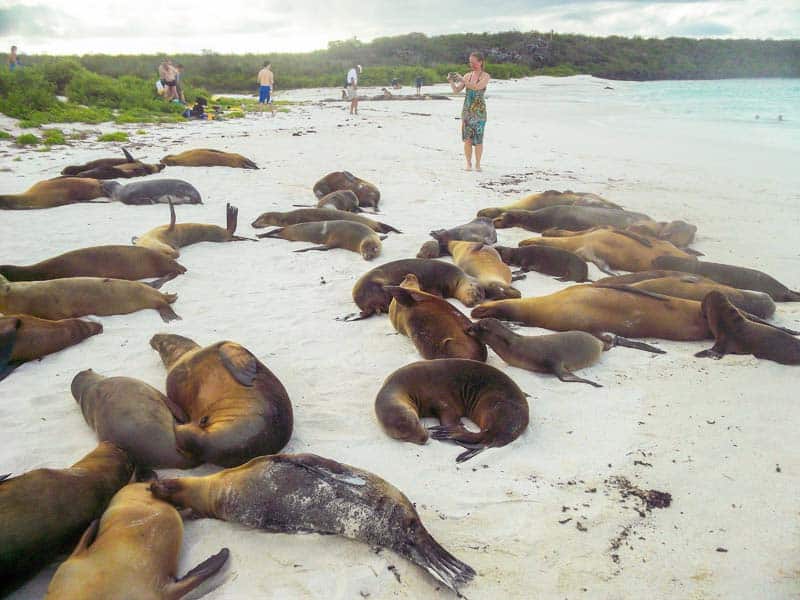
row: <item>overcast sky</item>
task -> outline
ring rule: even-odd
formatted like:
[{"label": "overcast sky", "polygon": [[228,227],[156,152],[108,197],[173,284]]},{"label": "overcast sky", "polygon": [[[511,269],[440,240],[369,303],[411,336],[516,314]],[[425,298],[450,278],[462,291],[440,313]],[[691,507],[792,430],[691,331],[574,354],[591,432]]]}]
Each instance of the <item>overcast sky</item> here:
[{"label": "overcast sky", "polygon": [[356,37],[365,43],[377,37],[417,32],[433,35],[467,32],[531,30],[589,34],[654,37],[685,36],[689,37],[797,39],[800,35],[800,0],[697,0],[693,1],[611,0],[577,0],[562,2],[551,0],[489,0],[438,0],[430,3],[417,0],[331,0],[327,2],[307,0],[0,0],[0,53],[15,43],[22,54],[157,53],[197,53],[205,49],[221,53],[303,52],[327,47],[329,41]]}]

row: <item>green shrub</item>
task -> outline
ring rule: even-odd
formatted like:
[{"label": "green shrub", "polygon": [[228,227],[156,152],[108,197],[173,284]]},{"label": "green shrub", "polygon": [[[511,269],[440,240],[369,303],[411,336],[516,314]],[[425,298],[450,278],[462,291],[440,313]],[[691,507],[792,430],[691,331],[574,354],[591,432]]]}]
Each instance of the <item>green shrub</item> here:
[{"label": "green shrub", "polygon": [[129,141],[129,137],[127,132],[115,132],[101,135],[98,137],[98,141],[105,142],[125,142]]},{"label": "green shrub", "polygon": [[3,130],[0,130],[0,139],[9,139],[13,137],[10,133]]},{"label": "green shrub", "polygon": [[43,135],[43,143],[46,145],[66,144],[67,143],[64,135],[62,131],[58,129],[42,129]]},{"label": "green shrub", "polygon": [[16,138],[16,143],[21,146],[30,145],[37,145],[40,143],[40,139],[36,135],[32,134],[22,134]]},{"label": "green shrub", "polygon": [[27,67],[10,71],[0,68],[0,112],[14,118],[25,119],[34,111],[41,110],[48,110],[59,102],[55,97],[55,86],[45,79],[41,71],[35,67]]}]

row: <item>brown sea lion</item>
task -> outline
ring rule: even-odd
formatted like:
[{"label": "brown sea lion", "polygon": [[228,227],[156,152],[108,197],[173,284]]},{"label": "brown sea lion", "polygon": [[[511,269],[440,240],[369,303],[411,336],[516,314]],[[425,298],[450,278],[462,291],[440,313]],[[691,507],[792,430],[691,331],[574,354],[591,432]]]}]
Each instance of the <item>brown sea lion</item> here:
[{"label": "brown sea lion", "polygon": [[527,272],[532,270],[557,277],[559,281],[570,281],[583,282],[588,280],[588,266],[585,260],[574,253],[564,249],[541,245],[542,246],[527,246],[518,248],[501,246],[493,246],[503,261],[507,264],[519,267],[523,271]]},{"label": "brown sea lion", "polygon": [[[529,423],[529,408],[525,395],[510,378],[501,371],[482,362],[452,358],[416,362],[396,370],[386,379],[376,397],[375,410],[377,417],[387,434],[395,439],[422,444],[427,442],[429,434],[420,421],[421,416],[439,418],[440,425],[430,429],[433,439],[452,441],[468,449],[457,457],[456,462],[466,461],[487,448],[506,446],[524,432]],[[462,417],[467,417],[481,429],[477,432],[468,431],[461,423]]]},{"label": "brown sea lion", "polygon": [[133,178],[158,173],[164,169],[166,165],[162,163],[152,164],[147,164],[140,161],[134,161],[111,166],[111,165],[97,167],[77,172],[70,176],[104,180]]},{"label": "brown sea lion", "polygon": [[652,268],[676,270],[700,275],[726,285],[740,289],[759,291],[769,294],[773,300],[781,302],[800,302],[800,292],[793,291],[769,275],[754,269],[718,263],[697,260],[693,257],[684,258],[672,256],[661,256],[653,260]]},{"label": "brown sea lion", "polygon": [[4,277],[0,276],[0,312],[8,314],[22,313],[46,319],[55,320],[88,315],[97,315],[101,316],[132,313],[144,309],[156,309],[165,322],[181,318],[168,306],[176,301],[178,295],[162,293],[147,284],[131,281],[106,278],[84,277],[66,278],[42,281],[9,283]]},{"label": "brown sea lion", "polygon": [[478,282],[470,277],[455,265],[438,260],[416,259],[403,259],[383,264],[370,270],[357,281],[352,292],[353,300],[361,310],[360,318],[366,318],[372,315],[388,312],[392,297],[390,293],[383,288],[388,285],[399,285],[408,274],[415,274],[423,291],[446,297],[456,297],[466,306],[473,306],[481,302],[485,296],[485,292]]},{"label": "brown sea lion", "polygon": [[74,176],[81,172],[104,167],[111,167],[121,165],[127,163],[138,162],[125,148],[121,148],[124,156],[121,158],[107,158],[90,161],[81,165],[76,165],[68,166],[62,169],[61,175],[68,176]]},{"label": "brown sea lion", "polygon": [[0,195],[0,209],[16,210],[39,209],[49,208],[76,203],[89,202],[105,196],[101,180],[73,177],[60,177],[38,182],[22,193]]},{"label": "brown sea lion", "polygon": [[502,300],[489,302],[475,308],[470,315],[474,318],[491,317],[559,331],[579,330],[597,334],[610,332],[627,337],[653,337],[678,341],[707,339],[712,335],[700,311],[700,302],[668,297],[626,286],[608,287],[583,284],[573,286],[549,295],[515,300]]},{"label": "brown sea lion", "polygon": [[138,280],[148,278],[170,278],[186,272],[186,268],[162,253],[145,247],[118,245],[106,245],[74,250],[28,266],[0,265],[0,275],[13,282],[45,280],[72,277],[108,277],[117,279]]},{"label": "brown sea lion", "polygon": [[310,209],[301,209],[285,212],[265,212],[250,224],[255,228],[263,228],[269,226],[275,226],[284,227],[301,223],[309,222],[339,220],[345,220],[363,224],[380,233],[401,232],[395,228],[384,223],[374,221],[364,216],[334,209],[322,208],[314,208]]},{"label": "brown sea lion", "polygon": [[208,167],[215,166],[221,166],[246,169],[258,169],[258,166],[251,160],[237,153],[230,153],[212,149],[193,149],[174,155],[167,155],[161,161],[164,165],[173,166]]},{"label": "brown sea lion", "polygon": [[332,172],[316,182],[313,188],[313,192],[317,198],[321,198],[332,192],[340,190],[349,190],[355,193],[359,200],[359,207],[370,207],[377,212],[380,197],[380,193],[377,187],[371,183],[355,176],[351,173],[347,171],[340,172]]},{"label": "brown sea lion", "polygon": [[457,241],[449,241],[448,246],[448,252],[453,258],[454,263],[470,276],[474,277],[484,289],[486,299],[493,299],[520,298],[521,294],[517,289],[511,286],[512,278],[512,271],[502,260],[498,252],[491,246],[479,242]]},{"label": "brown sea lion", "polygon": [[447,358],[463,358],[481,361],[486,361],[487,351],[485,345],[466,334],[472,322],[451,304],[442,298],[422,291],[416,276],[410,273],[399,286],[386,286],[386,290],[394,297],[388,310],[391,323],[398,332],[410,338],[421,355],[426,359]]},{"label": "brown sea lion", "polygon": [[623,210],[620,206],[606,200],[596,194],[567,191],[561,192],[554,190],[548,190],[541,193],[530,194],[512,204],[500,207],[485,208],[478,211],[477,215],[485,217],[494,218],[509,210],[525,210],[532,211],[553,206],[563,205],[588,206],[597,206]]},{"label": "brown sea lion", "polygon": [[573,230],[582,230],[601,225],[605,225],[622,228],[639,221],[651,221],[650,217],[645,214],[609,208],[590,206],[569,206],[559,205],[534,211],[514,210],[505,212],[493,219],[494,228],[520,227],[527,230],[538,232],[553,228]]},{"label": "brown sea lion", "polygon": [[786,365],[800,365],[800,341],[785,331],[768,324],[754,322],[748,318],[728,300],[725,294],[718,291],[712,291],[702,300],[702,312],[715,339],[715,344],[709,349],[699,352],[695,356],[719,359],[726,354],[751,354],[758,358],[768,359]]},{"label": "brown sea lion", "polygon": [[129,481],[133,472],[133,465],[124,451],[106,442],[102,442],[90,453],[69,468],[63,469],[44,468],[33,470],[18,476],[6,479],[0,476],[0,574],[0,596],[8,593],[62,552],[73,546],[92,520],[99,518],[112,496]]},{"label": "brown sea lion", "polygon": [[105,377],[89,369],[77,374],[72,380],[71,391],[80,408],[87,423],[97,434],[99,441],[108,441],[125,450],[137,466],[153,468],[191,468],[198,465],[199,461],[179,451],[177,447],[175,433],[176,417],[180,423],[187,420],[183,410],[169,401],[161,392],[144,382],[128,377]]},{"label": "brown sea lion", "polygon": [[[348,212],[358,213],[363,212],[359,206],[359,202],[358,198],[354,192],[350,190],[338,190],[325,195],[319,200],[315,208],[331,208]],[[301,205],[297,204],[292,206],[299,207],[306,207],[312,205]]]},{"label": "brown sea lion", "polygon": [[416,258],[420,259],[424,259],[437,258],[441,256],[441,251],[439,242],[436,240],[430,240],[425,242],[424,242],[416,256]]},{"label": "brown sea lion", "polygon": [[477,217],[468,223],[446,230],[443,229],[431,231],[430,235],[439,242],[441,249],[445,250],[449,241],[459,241],[480,242],[490,245],[496,243],[497,239],[495,228],[491,219],[484,217]]},{"label": "brown sea lion", "polygon": [[216,225],[193,223],[184,223],[176,224],[176,217],[173,205],[170,201],[170,224],[157,227],[134,239],[134,244],[160,252],[169,258],[177,258],[180,254],[179,248],[201,242],[215,242],[219,243],[249,240],[249,238],[235,235],[237,226],[238,208],[229,204],[226,205],[227,227],[223,228]]},{"label": "brown sea lion", "polygon": [[181,450],[202,461],[224,466],[237,466],[256,456],[276,453],[284,447],[291,436],[293,425],[292,406],[285,388],[274,374],[251,353],[239,344],[225,340],[204,348],[187,338],[177,335],[156,334],[149,343],[158,352],[168,370],[166,390],[170,403],[182,409],[187,418],[185,423],[177,424],[175,430],[178,446]]},{"label": "brown sea lion", "polygon": [[453,590],[469,582],[475,575],[475,571],[442,548],[424,527],[413,505],[401,491],[383,479],[369,472],[311,454],[278,454],[256,458],[244,465],[203,477],[189,477],[157,481],[151,484],[152,494],[181,508],[190,508],[193,514],[239,523],[247,527],[282,533],[315,532],[323,534],[335,534],[376,546],[388,548],[429,572],[434,578]]},{"label": "brown sea lion", "polygon": [[45,598],[52,600],[70,600],[126,598],[161,600],[177,600],[184,597],[217,573],[226,563],[229,553],[227,547],[199,564],[180,579],[176,579],[178,561],[183,535],[183,523],[180,515],[172,505],[154,497],[150,490],[150,483],[128,484],[115,494],[102,517],[88,528],[70,556],[56,571],[50,583]]},{"label": "brown sea lion", "polygon": [[374,231],[368,227],[359,223],[341,220],[301,223],[276,229],[256,236],[260,238],[280,238],[291,241],[304,241],[321,245],[294,251],[299,253],[314,250],[329,250],[333,248],[343,248],[360,254],[366,260],[372,260],[380,254],[382,247],[381,241],[387,236],[380,236]]},{"label": "brown sea lion", "polygon": [[627,230],[652,236],[653,237],[670,242],[677,247],[683,249],[687,248],[694,240],[697,229],[697,227],[682,220],[675,220],[677,221],[662,222],[643,221],[629,225]]}]

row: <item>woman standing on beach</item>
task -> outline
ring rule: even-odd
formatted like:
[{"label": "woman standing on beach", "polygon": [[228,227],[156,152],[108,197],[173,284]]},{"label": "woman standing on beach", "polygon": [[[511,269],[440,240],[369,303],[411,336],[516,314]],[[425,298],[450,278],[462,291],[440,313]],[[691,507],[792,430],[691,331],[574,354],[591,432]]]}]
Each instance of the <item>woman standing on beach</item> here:
[{"label": "woman standing on beach", "polygon": [[456,73],[448,74],[448,80],[454,93],[458,93],[466,87],[466,94],[461,116],[462,126],[462,139],[464,143],[464,153],[466,160],[466,170],[472,170],[472,150],[474,145],[475,153],[475,169],[480,172],[483,147],[483,137],[486,120],[486,109],[484,94],[490,78],[489,74],[484,71],[485,61],[483,54],[479,52],[472,52],[469,57],[470,72],[462,76]]}]

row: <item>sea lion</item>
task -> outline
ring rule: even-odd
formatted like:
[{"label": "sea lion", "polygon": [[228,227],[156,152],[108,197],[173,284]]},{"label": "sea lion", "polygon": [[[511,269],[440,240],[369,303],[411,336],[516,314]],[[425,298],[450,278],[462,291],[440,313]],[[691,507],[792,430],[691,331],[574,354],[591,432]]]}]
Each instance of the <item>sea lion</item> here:
[{"label": "sea lion", "polygon": [[108,277],[116,279],[138,280],[148,278],[170,278],[186,272],[186,268],[162,253],[146,247],[116,245],[106,245],[74,250],[29,266],[0,265],[0,275],[13,282],[26,281],[34,281],[73,277]]},{"label": "sea lion", "polygon": [[[354,192],[350,190],[338,190],[325,195],[319,200],[315,208],[326,208],[328,207],[348,212],[358,213],[363,212],[359,206],[359,202],[358,198]],[[311,205],[292,205],[296,207],[305,207]]]},{"label": "sea lion", "polygon": [[68,176],[75,176],[84,171],[106,167],[111,167],[129,163],[138,162],[134,158],[125,148],[121,148],[124,158],[107,158],[90,161],[81,165],[76,165],[68,166],[62,169],[61,175]]},{"label": "sea lion", "polygon": [[392,299],[391,294],[383,288],[387,285],[399,285],[408,274],[416,275],[423,291],[446,297],[456,297],[466,306],[473,306],[481,302],[485,296],[483,288],[457,266],[442,261],[422,259],[403,259],[386,263],[370,270],[357,281],[352,291],[353,301],[361,309],[360,318],[366,318],[374,314],[387,313]]},{"label": "sea lion", "polygon": [[399,286],[386,286],[386,290],[393,296],[389,309],[389,317],[392,324],[398,332],[410,338],[419,352],[425,359],[448,358],[463,358],[486,362],[487,354],[486,346],[470,336],[466,333],[472,322],[451,304],[442,298],[422,291],[416,276],[409,273]]},{"label": "sea lion", "polygon": [[501,246],[494,246],[503,262],[517,267],[526,272],[532,270],[557,277],[559,281],[570,281],[581,282],[588,281],[588,266],[585,260],[574,253],[564,249],[541,245],[543,246],[527,246],[518,248]]},{"label": "sea lion", "polygon": [[697,227],[682,220],[677,220],[668,222],[661,222],[643,221],[632,224],[627,227],[627,230],[652,236],[653,237],[670,242],[678,248],[685,249],[694,241]]},{"label": "sea lion", "polygon": [[447,246],[449,254],[453,257],[454,263],[470,276],[474,277],[484,289],[486,299],[493,299],[520,298],[521,294],[517,289],[511,286],[512,278],[512,271],[502,260],[498,252],[491,246],[480,242],[458,241],[450,241]]},{"label": "sea lion", "polygon": [[258,166],[251,160],[237,153],[230,153],[212,149],[193,149],[174,155],[167,155],[160,161],[169,166],[179,166],[202,167],[221,166],[246,169],[258,169]]},{"label": "sea lion", "polygon": [[484,217],[477,217],[469,223],[445,230],[443,229],[431,231],[430,235],[439,242],[440,246],[443,250],[447,248],[447,244],[451,241],[457,241],[480,242],[489,245],[496,243],[497,239],[495,228],[491,219]]},{"label": "sea lion", "polygon": [[425,242],[424,242],[416,256],[416,258],[420,259],[424,259],[437,258],[441,256],[441,250],[439,242],[436,240],[430,240]]},{"label": "sea lion", "polygon": [[63,469],[41,468],[7,479],[0,478],[0,574],[0,595],[4,595],[17,587],[59,554],[72,546],[94,518],[99,518],[112,496],[129,481],[133,472],[133,465],[124,451],[107,442],[102,442],[91,452],[69,468]]},{"label": "sea lion", "polygon": [[220,243],[236,241],[252,240],[248,238],[235,235],[238,218],[238,208],[230,204],[226,204],[226,212],[227,224],[225,229],[216,225],[192,223],[186,223],[176,224],[176,216],[173,204],[170,201],[170,224],[157,227],[132,240],[136,246],[148,248],[160,252],[170,258],[177,258],[180,254],[179,248],[201,242],[213,242]]},{"label": "sea lion", "polygon": [[179,451],[176,442],[175,430],[176,418],[183,423],[187,418],[181,408],[173,404],[161,392],[144,382],[128,377],[105,377],[89,369],[77,374],[72,380],[71,391],[80,408],[87,423],[97,434],[99,441],[108,441],[125,450],[137,466],[153,468],[174,468],[187,469],[198,465],[199,461]]},{"label": "sea lion", "polygon": [[132,313],[144,309],[156,309],[165,322],[181,318],[168,306],[176,301],[178,294],[165,294],[144,283],[108,278],[81,277],[58,279],[42,281],[10,283],[0,275],[0,312],[9,314],[22,313],[46,319],[55,320],[88,315],[97,315],[101,316]]},{"label": "sea lion", "polygon": [[299,241],[312,242],[321,245],[294,251],[299,253],[314,250],[329,250],[333,248],[343,248],[360,254],[366,260],[372,260],[380,254],[382,247],[381,241],[387,236],[380,236],[374,231],[368,227],[359,223],[341,220],[301,223],[277,229],[258,235],[259,238],[280,238],[292,241]]},{"label": "sea lion", "polygon": [[374,221],[364,216],[334,209],[320,208],[313,208],[309,209],[301,209],[285,212],[264,212],[250,224],[254,228],[263,228],[269,226],[275,226],[284,227],[301,223],[309,222],[339,220],[345,220],[360,223],[380,233],[387,233],[391,232],[402,233],[397,229],[384,223]]},{"label": "sea lion", "polygon": [[74,177],[59,177],[38,182],[22,193],[0,195],[0,209],[16,210],[43,209],[76,203],[89,202],[107,195],[100,180]]},{"label": "sea lion", "polygon": [[[434,439],[452,441],[468,449],[457,457],[456,462],[465,462],[487,448],[506,446],[524,432],[529,423],[529,408],[525,395],[513,381],[501,371],[482,362],[451,358],[416,362],[396,370],[386,379],[376,397],[375,410],[377,417],[387,434],[394,439],[422,444],[427,442],[429,434],[420,421],[420,417],[434,417],[439,419],[441,425],[429,429]],[[467,417],[481,429],[477,432],[468,431],[461,423],[461,417]]]},{"label": "sea lion", "polygon": [[202,204],[202,199],[198,190],[188,182],[177,179],[152,179],[129,183],[124,186],[115,181],[102,181],[103,194],[113,200],[122,202],[123,204],[134,205],[164,204],[168,203],[177,204]]},{"label": "sea lion", "polygon": [[793,291],[769,275],[754,269],[725,264],[697,260],[693,257],[684,258],[671,256],[662,256],[653,260],[652,268],[676,270],[701,275],[723,284],[740,289],[759,291],[766,293],[775,301],[784,302],[800,302],[800,292]]},{"label": "sea lion", "polygon": [[639,221],[651,221],[650,217],[645,214],[610,208],[591,206],[570,206],[558,205],[533,211],[513,210],[504,212],[493,220],[494,228],[520,227],[529,231],[541,232],[547,229],[554,228],[573,230],[583,230],[599,225],[606,225],[622,228]]},{"label": "sea lion", "polygon": [[712,335],[700,311],[700,302],[663,296],[627,286],[603,287],[587,284],[573,286],[546,296],[488,302],[472,310],[471,317],[476,318],[493,317],[557,331],[578,330],[596,334],[610,332],[627,337],[651,337],[682,341],[707,339]]},{"label": "sea lion", "polygon": [[619,269],[629,271],[637,271],[650,270],[653,260],[660,256],[674,256],[684,258],[692,258],[692,256],[669,242],[661,240],[644,238],[638,234],[623,230],[598,228],[586,233],[564,237],[540,237],[523,240],[519,243],[520,247],[538,245],[559,248],[572,252],[584,260],[596,264],[601,271],[614,275],[611,269]]},{"label": "sea lion", "polygon": [[77,319],[47,320],[28,315],[17,314],[15,315],[0,316],[0,332],[3,332],[3,326],[7,328],[13,326],[14,335],[8,346],[8,355],[4,363],[2,356],[3,349],[2,334],[0,333],[0,381],[21,364],[56,352],[80,342],[103,331],[103,324]]},{"label": "sea lion", "polygon": [[553,206],[564,205],[573,206],[596,206],[622,210],[622,207],[606,200],[596,194],[567,191],[561,192],[554,190],[549,190],[540,193],[531,194],[509,205],[498,207],[485,208],[478,211],[477,216],[494,218],[509,210],[525,210],[532,211]]},{"label": "sea lion", "polygon": [[321,198],[332,192],[340,190],[349,190],[355,193],[358,198],[360,207],[370,207],[375,211],[377,211],[380,198],[380,193],[377,187],[371,183],[355,176],[347,171],[342,171],[338,172],[332,172],[316,182],[313,188],[313,192],[317,198]]},{"label": "sea lion", "polygon": [[788,365],[800,365],[800,340],[782,330],[766,324],[751,321],[729,301],[725,294],[718,291],[712,291],[702,300],[702,312],[715,339],[715,343],[711,348],[695,354],[696,357],[708,357],[719,359],[726,354],[751,354],[758,358],[762,358]]},{"label": "sea lion", "polygon": [[106,166],[78,172],[73,176],[80,177],[91,178],[105,180],[124,178],[133,178],[158,173],[164,169],[166,165],[161,163],[151,164],[142,163],[141,161],[136,161],[113,166]]},{"label": "sea lion", "polygon": [[59,566],[50,583],[45,598],[52,600],[82,600],[86,598],[125,598],[175,600],[184,597],[219,571],[225,564],[230,553],[227,548],[202,562],[180,579],[176,579],[178,561],[183,535],[183,523],[180,515],[172,505],[154,497],[150,490],[150,483],[135,483],[126,486],[116,493],[100,519],[91,524],[68,559]]},{"label": "sea lion", "polygon": [[239,523],[245,526],[280,533],[312,532],[341,535],[370,545],[388,548],[429,572],[434,578],[453,590],[469,582],[475,575],[475,571],[442,548],[424,527],[413,505],[401,491],[383,479],[369,472],[311,454],[279,454],[255,458],[244,465],[203,477],[189,477],[161,480],[150,484],[153,495],[197,515]]},{"label": "sea lion", "polygon": [[178,448],[201,461],[228,467],[239,465],[256,456],[276,453],[284,447],[291,436],[293,425],[292,405],[284,387],[275,375],[251,353],[239,344],[225,340],[204,348],[189,339],[178,335],[156,334],[149,343],[158,352],[167,369],[166,392],[171,404],[180,407],[186,415],[186,422],[177,424],[175,430]]}]

